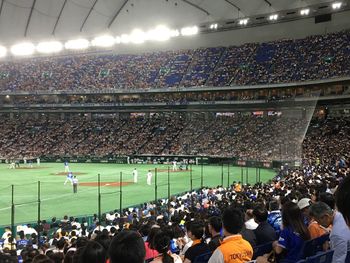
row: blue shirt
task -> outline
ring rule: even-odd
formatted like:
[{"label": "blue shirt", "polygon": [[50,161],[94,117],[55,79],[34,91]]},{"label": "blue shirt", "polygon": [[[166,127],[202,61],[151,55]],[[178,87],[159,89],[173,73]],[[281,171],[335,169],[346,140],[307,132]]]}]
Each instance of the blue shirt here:
[{"label": "blue shirt", "polygon": [[334,216],[332,230],[330,234],[330,245],[334,252],[332,260],[333,263],[344,263],[347,255],[346,251],[350,250],[350,231],[342,215],[338,212],[336,212]]},{"label": "blue shirt", "polygon": [[279,240],[278,241],[278,245],[286,250],[286,255],[284,259],[292,262],[296,262],[298,261],[300,256],[300,252],[302,251],[304,243],[304,241],[300,236],[298,233],[294,232],[294,230],[290,227],[286,227],[281,231]]},{"label": "blue shirt", "polygon": [[73,176],[72,172],[69,172],[67,176],[67,178],[72,179],[73,177]]},{"label": "blue shirt", "polygon": [[282,219],[281,212],[279,211],[271,211],[269,215],[268,216],[267,222],[273,227],[276,232],[276,233],[278,236],[281,231]]},{"label": "blue shirt", "polygon": [[18,240],[16,246],[17,244],[17,248],[23,248],[27,246],[28,242],[28,240],[24,239],[20,239],[22,240]]}]

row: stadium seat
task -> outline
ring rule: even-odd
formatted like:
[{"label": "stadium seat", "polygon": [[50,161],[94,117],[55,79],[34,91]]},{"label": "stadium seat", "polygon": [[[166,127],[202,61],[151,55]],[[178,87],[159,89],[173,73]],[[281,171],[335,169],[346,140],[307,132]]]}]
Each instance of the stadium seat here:
[{"label": "stadium seat", "polygon": [[268,253],[272,251],[272,242],[267,243],[262,245],[260,245],[254,248],[253,258],[251,259],[255,260],[258,257]]},{"label": "stadium seat", "polygon": [[309,257],[304,260],[298,261],[298,263],[325,263],[332,262],[332,259],[334,251],[332,250],[328,250],[330,251],[322,252],[314,256]]},{"label": "stadium seat", "polygon": [[323,244],[327,241],[329,241],[329,234],[326,234],[322,236],[305,242],[304,246],[302,250],[299,258],[305,258],[310,257],[316,255],[317,252],[323,251]]},{"label": "stadium seat", "polygon": [[206,253],[199,255],[194,259],[194,263],[207,263],[209,260],[212,254],[213,253],[209,252],[207,253]]}]

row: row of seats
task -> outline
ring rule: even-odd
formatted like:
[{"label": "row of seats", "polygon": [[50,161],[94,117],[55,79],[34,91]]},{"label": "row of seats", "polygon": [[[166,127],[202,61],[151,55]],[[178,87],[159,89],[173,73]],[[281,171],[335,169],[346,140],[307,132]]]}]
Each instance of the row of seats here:
[{"label": "row of seats", "polygon": [[250,43],[239,46],[208,48],[189,50],[158,52],[135,55],[100,54],[26,59],[27,60],[5,61],[0,63],[0,91],[71,90],[75,91],[90,90],[98,91],[102,89],[143,89],[176,87],[213,86],[248,85],[279,83],[287,83],[299,81],[327,79],[337,77],[350,76],[350,31],[343,31],[336,33],[313,36],[296,40],[281,40],[264,43]]}]

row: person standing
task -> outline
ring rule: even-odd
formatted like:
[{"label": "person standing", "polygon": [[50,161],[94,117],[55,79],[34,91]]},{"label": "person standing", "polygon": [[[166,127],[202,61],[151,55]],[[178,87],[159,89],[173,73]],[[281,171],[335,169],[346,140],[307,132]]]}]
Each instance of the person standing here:
[{"label": "person standing", "polygon": [[152,175],[153,177],[151,170],[149,170],[147,174],[147,185],[151,185]]},{"label": "person standing", "polygon": [[137,183],[138,181],[138,172],[136,168],[135,167],[132,173],[133,175],[133,179],[134,183]]},{"label": "person standing", "polygon": [[72,184],[70,185],[73,185],[73,176],[72,172],[69,172],[66,177],[66,179],[64,183],[65,186],[68,181]]},{"label": "person standing", "polygon": [[175,159],[173,162],[172,171],[177,171],[177,162]]},{"label": "person standing", "polygon": [[68,161],[64,161],[64,172],[70,172]]},{"label": "person standing", "polygon": [[36,160],[37,162],[37,166],[40,166],[40,158],[38,156]]},{"label": "person standing", "polygon": [[72,181],[73,185],[73,193],[77,193],[78,180],[76,176],[74,176]]}]

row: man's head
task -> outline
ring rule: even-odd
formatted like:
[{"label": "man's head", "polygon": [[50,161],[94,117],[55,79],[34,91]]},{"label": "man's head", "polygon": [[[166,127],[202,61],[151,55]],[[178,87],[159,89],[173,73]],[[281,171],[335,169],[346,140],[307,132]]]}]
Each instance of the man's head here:
[{"label": "man's head", "polygon": [[216,216],[213,216],[209,218],[208,226],[209,230],[209,231],[212,236],[217,234],[221,232],[220,231],[222,227],[222,221],[220,217]]},{"label": "man's head", "polygon": [[337,190],[335,194],[336,204],[336,206],[338,210],[343,216],[348,226],[350,227],[350,193],[349,188],[350,190],[350,176],[347,176],[339,185]]},{"label": "man's head", "polygon": [[229,208],[224,211],[224,212],[222,216],[224,235],[227,236],[237,234],[240,232],[244,224],[244,216],[240,209],[233,208]]},{"label": "man's head", "polygon": [[335,209],[335,199],[333,194],[325,192],[323,192],[319,194],[318,201],[326,203],[331,209]]},{"label": "man's head", "polygon": [[109,250],[109,257],[111,263],[143,263],[145,258],[145,247],[144,242],[141,236],[136,232],[132,231],[124,230],[114,237],[110,245]]},{"label": "man's head", "polygon": [[272,211],[280,210],[280,206],[278,202],[279,201],[275,199],[269,202],[269,210]]},{"label": "man's head", "polygon": [[203,237],[205,228],[204,229],[204,224],[200,221],[192,221],[194,222],[190,222],[187,229],[188,236],[193,240],[197,239],[201,239]]},{"label": "man's head", "polygon": [[268,216],[268,212],[264,205],[259,205],[253,209],[253,213],[254,219],[257,223],[261,223],[267,221]]},{"label": "man's head", "polygon": [[310,215],[311,216],[322,226],[325,227],[327,227],[332,224],[334,215],[333,210],[326,204],[322,202],[318,202],[313,204],[312,204],[309,209]]}]

